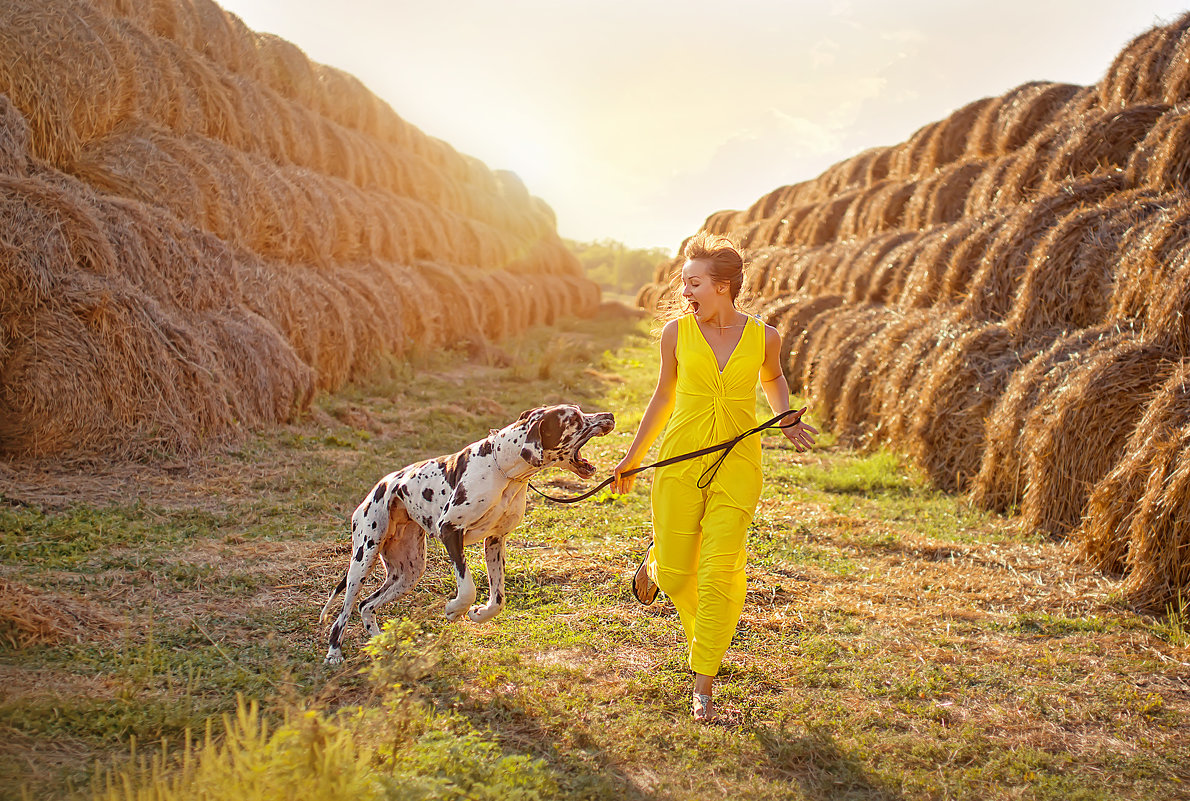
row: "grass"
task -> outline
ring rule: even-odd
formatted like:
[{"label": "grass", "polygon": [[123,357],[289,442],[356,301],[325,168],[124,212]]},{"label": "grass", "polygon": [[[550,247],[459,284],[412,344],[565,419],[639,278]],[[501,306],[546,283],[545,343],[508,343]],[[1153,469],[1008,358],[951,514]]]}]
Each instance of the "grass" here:
[{"label": "grass", "polygon": [[[85,477],[34,464],[0,483],[0,576],[44,599],[59,599],[120,623],[110,629],[30,643],[0,626],[0,798],[130,798],[124,780],[150,798],[423,798],[1158,799],[1190,797],[1190,648],[1184,608],[1161,617],[1138,616],[1120,604],[1116,581],[1077,564],[1066,545],[1020,534],[1014,523],[937,492],[895,453],[849,453],[825,435],[812,453],[796,454],[779,436],[765,438],[766,489],[750,533],[749,593],[745,611],[715,690],[722,723],[707,728],[688,721],[689,686],[680,627],[671,605],[638,606],[627,594],[627,580],[649,539],[648,473],[632,494],[562,507],[531,498],[525,522],[509,538],[506,610],[490,624],[446,623],[442,607],[453,585],[443,550],[432,545],[427,573],[417,588],[385,613],[386,633],[365,644],[357,620],[348,633],[344,666],[324,669],[325,636],[316,614],[349,555],[344,521],[364,490],[391,468],[454,449],[540,403],[571,401],[617,414],[617,430],[584,450],[605,471],[626,449],[657,375],[655,352],[642,324],[568,320],[504,345],[512,366],[502,367],[437,352],[382,364],[375,375],[339,395],[318,397],[307,417],[189,465],[103,466]],[[567,473],[546,473],[541,483],[560,492],[578,486]]]}]

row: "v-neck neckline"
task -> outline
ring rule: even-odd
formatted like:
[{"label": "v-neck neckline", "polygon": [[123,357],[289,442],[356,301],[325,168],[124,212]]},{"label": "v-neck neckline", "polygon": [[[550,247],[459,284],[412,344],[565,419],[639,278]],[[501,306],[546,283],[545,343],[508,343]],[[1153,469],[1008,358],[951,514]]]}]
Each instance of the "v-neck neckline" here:
[{"label": "v-neck neckline", "polygon": [[718,373],[721,377],[726,370],[739,347],[746,332],[748,324],[751,318],[745,315],[745,321],[741,327],[741,332],[739,337],[733,346],[726,360],[721,367],[719,367],[718,356],[702,329],[697,318],[693,314],[694,324],[700,337],[709,350],[716,365]]}]

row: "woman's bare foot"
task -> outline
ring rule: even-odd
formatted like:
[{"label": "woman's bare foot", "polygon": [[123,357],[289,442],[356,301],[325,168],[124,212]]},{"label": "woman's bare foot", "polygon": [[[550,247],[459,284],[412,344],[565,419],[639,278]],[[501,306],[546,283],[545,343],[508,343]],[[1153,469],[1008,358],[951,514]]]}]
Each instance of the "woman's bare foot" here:
[{"label": "woman's bare foot", "polygon": [[714,709],[712,703],[711,693],[714,677],[696,673],[694,683],[692,713],[694,720],[701,722],[710,722],[714,717]]}]

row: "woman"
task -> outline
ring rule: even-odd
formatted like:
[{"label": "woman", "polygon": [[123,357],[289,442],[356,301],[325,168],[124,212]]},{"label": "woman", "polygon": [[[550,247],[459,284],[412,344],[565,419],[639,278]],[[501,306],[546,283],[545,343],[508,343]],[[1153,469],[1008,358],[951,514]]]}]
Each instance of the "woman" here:
[{"label": "woman", "polygon": [[[789,411],[789,389],[779,364],[780,338],[775,329],[735,308],[743,281],[743,260],[737,248],[727,238],[701,233],[687,242],[680,278],[682,306],[676,305],[660,336],[661,367],[658,382],[628,452],[614,470],[613,491],[626,494],[634,486],[634,477],[622,474],[639,466],[662,429],[666,429],[659,460],[723,442],[755,426],[755,387],[758,376],[773,413]],[[741,614],[745,596],[746,534],[759,498],[762,483],[759,435],[740,441],[709,481],[700,479],[719,453],[657,469],[652,490],[654,540],[634,579],[634,593],[643,603],[651,603],[659,588],[675,603],[689,646],[689,665],[695,675],[692,716],[701,722],[713,719],[712,685]],[[802,422],[781,430],[800,453],[812,446],[817,429]]]}]

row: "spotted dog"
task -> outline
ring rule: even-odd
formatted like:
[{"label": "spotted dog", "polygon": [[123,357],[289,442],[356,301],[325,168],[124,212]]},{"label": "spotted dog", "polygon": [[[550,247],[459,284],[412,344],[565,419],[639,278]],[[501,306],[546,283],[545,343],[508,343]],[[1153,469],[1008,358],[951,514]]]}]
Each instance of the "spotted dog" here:
[{"label": "spotted dog", "polygon": [[346,590],[343,609],[331,627],[326,664],[342,662],[342,641],[359,589],[380,555],[388,574],[379,588],[359,604],[360,614],[368,634],[377,635],[376,610],[410,590],[424,574],[426,534],[439,538],[445,546],[453,567],[458,591],[446,605],[446,618],[456,620],[476,599],[476,585],[464,557],[464,546],[484,541],[489,584],[488,604],[469,609],[467,617],[477,623],[493,618],[504,606],[504,539],[523,519],[528,479],[544,468],[557,465],[589,480],[597,468],[580,455],[580,450],[592,437],[605,435],[615,427],[611,413],[585,414],[575,405],[559,405],[526,410],[511,424],[455,453],[411,465],[382,477],[351,516],[352,556],[346,574],[330,594],[319,619],[325,623],[335,599]]}]

